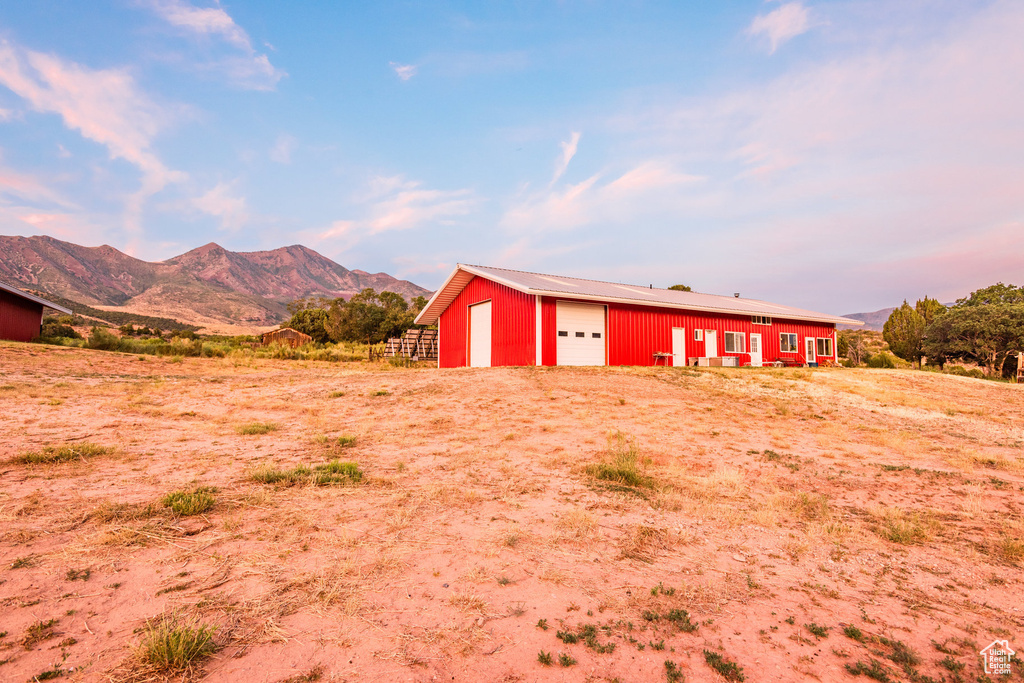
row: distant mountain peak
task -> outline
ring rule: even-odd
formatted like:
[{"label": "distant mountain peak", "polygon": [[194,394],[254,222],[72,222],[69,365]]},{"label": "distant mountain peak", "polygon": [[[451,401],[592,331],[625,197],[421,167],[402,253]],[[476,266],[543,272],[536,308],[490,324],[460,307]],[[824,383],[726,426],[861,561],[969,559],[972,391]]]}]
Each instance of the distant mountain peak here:
[{"label": "distant mountain peak", "polygon": [[28,238],[0,236],[0,277],[87,305],[123,306],[135,312],[172,317],[185,322],[212,320],[224,323],[273,324],[287,318],[286,304],[295,299],[323,296],[348,298],[366,288],[400,293],[408,299],[430,293],[426,289],[384,273],[370,274],[362,270],[351,271],[309,248],[297,244],[266,251],[232,252],[213,241],[162,262],[148,262],[133,258],[108,245],[88,248],[46,236]]}]

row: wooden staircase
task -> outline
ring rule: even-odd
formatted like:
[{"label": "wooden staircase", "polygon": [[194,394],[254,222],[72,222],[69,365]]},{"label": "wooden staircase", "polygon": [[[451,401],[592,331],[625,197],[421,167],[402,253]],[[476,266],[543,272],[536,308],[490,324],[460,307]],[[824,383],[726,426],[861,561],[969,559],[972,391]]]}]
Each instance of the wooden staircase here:
[{"label": "wooden staircase", "polygon": [[420,361],[437,361],[439,352],[439,337],[437,329],[410,329],[405,332],[401,338],[394,337],[387,340],[384,347],[383,357],[392,357],[399,356]]}]

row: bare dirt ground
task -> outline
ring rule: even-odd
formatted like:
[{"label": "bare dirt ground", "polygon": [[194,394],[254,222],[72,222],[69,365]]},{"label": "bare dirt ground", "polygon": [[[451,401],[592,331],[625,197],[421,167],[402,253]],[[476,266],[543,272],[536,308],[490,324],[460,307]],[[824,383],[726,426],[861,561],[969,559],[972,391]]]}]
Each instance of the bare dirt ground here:
[{"label": "bare dirt ground", "polygon": [[[910,371],[536,368],[452,370],[237,359],[169,359],[0,343],[0,680],[26,681],[45,672],[68,681],[159,680],[161,675],[141,665],[139,643],[155,618],[215,627],[216,651],[183,675],[209,681],[690,681],[912,680],[985,681],[977,651],[999,638],[1022,651],[1024,532],[1024,387]],[[364,478],[352,485],[258,484],[252,474],[335,460],[357,462]],[[169,492],[212,486],[215,504],[203,515],[177,516],[160,502]],[[59,464],[24,464],[24,454],[86,443],[113,449]],[[264,434],[240,434],[252,422],[277,427]],[[625,470],[632,480],[599,478]]]}]

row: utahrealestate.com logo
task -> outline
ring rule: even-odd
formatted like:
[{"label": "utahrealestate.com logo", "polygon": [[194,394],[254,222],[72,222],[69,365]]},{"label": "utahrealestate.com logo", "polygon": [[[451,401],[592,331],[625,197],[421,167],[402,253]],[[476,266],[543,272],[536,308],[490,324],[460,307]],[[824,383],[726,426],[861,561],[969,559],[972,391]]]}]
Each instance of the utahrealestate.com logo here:
[{"label": "utahrealestate.com logo", "polygon": [[984,662],[985,673],[992,675],[1009,675],[1011,672],[1011,660],[1015,652],[1011,649],[1007,640],[996,640],[979,652]]}]

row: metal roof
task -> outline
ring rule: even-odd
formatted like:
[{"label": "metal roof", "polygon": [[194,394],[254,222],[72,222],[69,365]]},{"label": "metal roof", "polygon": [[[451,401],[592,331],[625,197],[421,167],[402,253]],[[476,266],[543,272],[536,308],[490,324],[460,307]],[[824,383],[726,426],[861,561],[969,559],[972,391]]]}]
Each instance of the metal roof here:
[{"label": "metal roof", "polygon": [[71,315],[74,313],[71,310],[49,301],[23,291],[0,281],[0,290],[7,292],[58,311],[67,315]]},{"label": "metal roof", "polygon": [[491,267],[458,264],[455,270],[431,298],[415,320],[417,324],[434,324],[443,312],[473,278],[479,276],[527,294],[678,309],[727,314],[768,316],[787,319],[861,326],[863,321],[752,299],[663,289],[561,276],[548,275]]}]

